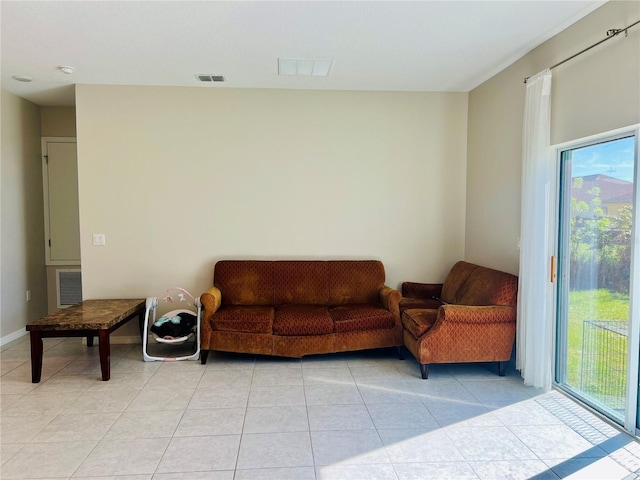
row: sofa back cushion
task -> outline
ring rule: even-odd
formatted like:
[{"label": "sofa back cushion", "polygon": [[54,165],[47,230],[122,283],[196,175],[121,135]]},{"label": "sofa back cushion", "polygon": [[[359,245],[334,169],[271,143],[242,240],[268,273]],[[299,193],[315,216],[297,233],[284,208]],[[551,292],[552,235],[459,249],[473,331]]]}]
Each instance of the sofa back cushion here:
[{"label": "sofa back cushion", "polygon": [[484,267],[479,267],[471,272],[467,280],[462,286],[458,293],[457,304],[468,305],[500,305],[515,306],[517,301],[518,277],[504,272]]},{"label": "sofa back cushion", "polygon": [[220,289],[222,293],[222,305],[274,305],[273,276],[272,262],[264,261],[224,260],[216,263],[214,271],[214,286]]},{"label": "sofa back cushion", "polygon": [[441,296],[441,299],[445,302],[453,304],[459,304],[459,293],[473,271],[481,267],[477,265],[463,261],[458,261],[451,269],[446,278],[443,284]]},{"label": "sofa back cushion", "polygon": [[385,278],[385,272],[382,262],[374,260],[364,260],[348,261],[328,261],[329,285],[329,305],[360,304],[379,304],[379,290],[384,286]]},{"label": "sofa back cushion", "polygon": [[379,304],[379,291],[384,286],[385,278],[384,268],[381,262],[376,260],[340,261],[263,261],[241,260],[223,260],[216,263],[214,274],[214,284],[222,293],[222,305],[271,305],[300,304],[324,305],[365,304]]},{"label": "sofa back cushion", "polygon": [[327,305],[328,299],[328,267],[326,261],[272,261],[273,273],[274,305],[296,304],[303,305]]}]

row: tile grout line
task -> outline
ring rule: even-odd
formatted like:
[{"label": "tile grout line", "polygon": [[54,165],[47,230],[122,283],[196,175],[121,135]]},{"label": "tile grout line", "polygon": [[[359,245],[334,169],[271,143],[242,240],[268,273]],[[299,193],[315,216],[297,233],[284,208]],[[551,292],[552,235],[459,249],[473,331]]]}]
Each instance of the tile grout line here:
[{"label": "tile grout line", "polygon": [[[195,393],[197,389],[197,384],[194,391],[189,398],[189,400],[186,404],[185,408],[183,409],[179,419],[162,453],[159,457],[158,461],[151,475],[151,480],[158,473],[158,469],[172,442],[175,437],[175,434],[182,420],[188,409],[189,404]],[[161,367],[158,367],[154,372],[145,385],[147,385],[151,380],[151,378],[157,374]],[[204,371],[198,382],[198,386],[204,374]],[[138,397],[136,396],[134,399]]]},{"label": "tile grout line", "polygon": [[244,407],[245,411],[243,419],[243,423],[239,438],[238,445],[238,449],[236,455],[236,460],[234,466],[233,476],[234,480],[238,471],[238,465],[244,437],[244,429],[251,396],[251,392],[253,387],[255,371],[256,361],[255,356],[253,359],[251,371],[251,381],[249,385],[249,391],[247,397],[246,403]]},{"label": "tile grout line", "polygon": [[[306,385],[307,387],[306,381],[305,383],[304,368],[301,373],[302,377],[303,394],[305,402],[305,407],[309,440],[309,442],[311,453],[313,473],[314,479],[318,480],[317,479],[317,468],[315,455],[313,445],[313,441],[310,422],[309,413],[309,407],[308,403]],[[302,361],[301,366],[302,368]]]}]

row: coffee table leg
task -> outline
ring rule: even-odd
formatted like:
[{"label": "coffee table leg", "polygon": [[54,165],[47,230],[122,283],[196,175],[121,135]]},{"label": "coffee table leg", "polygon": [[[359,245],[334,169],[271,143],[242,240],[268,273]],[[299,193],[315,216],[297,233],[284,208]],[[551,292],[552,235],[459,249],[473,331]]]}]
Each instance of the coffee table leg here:
[{"label": "coffee table leg", "polygon": [[91,335],[86,337],[87,345],[87,347],[93,347],[94,343],[94,339],[93,335]]},{"label": "coffee table leg", "polygon": [[30,331],[31,355],[32,379],[32,383],[39,383],[41,379],[42,368],[43,348],[43,344],[41,336],[39,331]]},{"label": "coffee table leg", "polygon": [[109,332],[106,330],[99,330],[99,350],[102,378],[103,381],[108,381],[110,378],[110,349]]}]

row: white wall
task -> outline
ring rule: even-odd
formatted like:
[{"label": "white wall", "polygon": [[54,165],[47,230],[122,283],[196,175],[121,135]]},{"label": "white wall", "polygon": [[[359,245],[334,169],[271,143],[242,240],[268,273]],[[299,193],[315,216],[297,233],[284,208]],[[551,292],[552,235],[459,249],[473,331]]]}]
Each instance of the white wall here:
[{"label": "white wall", "polygon": [[[543,44],[494,77],[469,93],[467,186],[465,255],[467,260],[516,273],[519,269],[519,252],[516,247],[520,231],[520,218],[522,126],[525,87],[523,79],[555,64],[605,37],[606,30],[627,26],[640,18],[640,2],[610,1],[589,15]],[[640,28],[634,27],[626,38],[621,35],[553,70],[552,105],[552,143],[556,144],[631,125],[640,122]]]},{"label": "white wall", "polygon": [[[22,335],[26,324],[46,314],[47,310],[46,279],[44,261],[44,232],[42,170],[40,151],[40,107],[1,89],[1,96],[1,203],[0,318],[0,342],[3,344]],[[26,292],[30,288],[33,300],[26,302]]]},{"label": "white wall", "polygon": [[[374,258],[384,261],[389,284],[397,288],[402,280],[441,280],[452,264],[463,256],[465,206],[467,93],[388,93],[78,85],[76,93],[83,290],[85,298],[160,296],[166,287],[179,285],[197,294],[211,285],[214,261],[223,258]],[[106,246],[91,246],[92,233],[106,233]]]}]

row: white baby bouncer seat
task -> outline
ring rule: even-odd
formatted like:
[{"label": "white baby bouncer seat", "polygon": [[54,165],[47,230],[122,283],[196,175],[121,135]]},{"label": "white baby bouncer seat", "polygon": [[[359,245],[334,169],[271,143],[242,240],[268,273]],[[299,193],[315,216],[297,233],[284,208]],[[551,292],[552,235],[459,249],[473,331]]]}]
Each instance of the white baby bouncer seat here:
[{"label": "white baby bouncer seat", "polygon": [[[201,304],[199,298],[195,298],[184,289],[177,287],[168,288],[164,300],[166,302],[174,302],[173,298],[169,293],[174,290],[179,292],[178,296],[180,303],[185,303],[191,308],[182,308],[166,312],[157,322],[156,317],[157,308],[159,303],[157,297],[147,297],[146,304],[143,333],[143,359],[145,362],[158,361],[167,361],[198,360],[200,355]],[[182,313],[185,313],[196,316],[196,324],[193,329],[183,336],[166,338],[159,336],[153,332],[150,333],[156,342],[167,345],[181,345],[190,340],[194,341],[194,352],[177,356],[156,356],[150,354],[148,348],[149,344],[150,320],[152,325],[162,322],[172,321]]]}]

